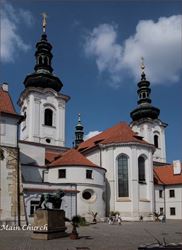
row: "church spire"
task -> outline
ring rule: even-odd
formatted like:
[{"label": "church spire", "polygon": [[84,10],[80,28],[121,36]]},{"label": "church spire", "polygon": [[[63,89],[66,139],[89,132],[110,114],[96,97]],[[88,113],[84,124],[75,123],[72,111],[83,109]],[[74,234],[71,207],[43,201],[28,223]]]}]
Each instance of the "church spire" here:
[{"label": "church spire", "polygon": [[75,148],[77,148],[81,142],[82,143],[84,140],[83,141],[84,132],[83,130],[84,128],[81,122],[81,116],[79,112],[78,117],[78,123],[75,128]]},{"label": "church spire", "polygon": [[47,15],[46,13],[42,13],[42,27],[43,33],[42,33],[40,41],[36,43],[36,51],[35,53],[36,63],[34,68],[35,72],[25,78],[24,83],[25,87],[36,87],[47,88],[51,88],[58,92],[60,91],[63,85],[59,78],[52,74],[53,70],[52,65],[52,60],[53,56],[51,51],[52,49],[52,45],[48,42],[47,37],[46,31],[47,21]]},{"label": "church spire", "polygon": [[131,112],[130,115],[133,121],[135,121],[143,118],[158,119],[158,118],[160,111],[158,108],[152,106],[151,103],[152,101],[150,97],[151,91],[150,87],[150,83],[146,78],[145,72],[144,70],[145,68],[144,59],[142,56],[141,61],[141,80],[138,84],[138,88],[137,92],[138,96],[138,102],[137,100],[138,107]]},{"label": "church spire", "polygon": [[137,92],[138,94],[138,102],[136,103],[141,104],[150,104],[151,102],[150,95],[151,91],[150,86],[150,82],[146,80],[146,76],[144,71],[145,67],[144,63],[144,59],[142,56],[141,61],[141,80],[138,84],[138,88],[139,87]]}]

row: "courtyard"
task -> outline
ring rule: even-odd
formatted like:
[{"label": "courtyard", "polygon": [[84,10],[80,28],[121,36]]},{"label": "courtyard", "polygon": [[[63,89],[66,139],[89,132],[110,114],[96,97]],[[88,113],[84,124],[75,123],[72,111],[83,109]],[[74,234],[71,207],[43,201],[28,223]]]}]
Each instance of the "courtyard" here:
[{"label": "courtyard", "polygon": [[[32,231],[8,231],[0,230],[0,250],[68,250],[117,250],[121,249],[126,250],[133,250],[137,249],[139,245],[157,243],[157,241],[169,243],[182,243],[182,220],[169,220],[165,223],[157,222],[124,222],[120,225],[116,224],[112,225],[105,223],[100,223],[94,224],[87,226],[78,227],[79,237],[81,237],[77,240],[72,240],[68,237],[46,241],[42,240],[32,240],[31,237]],[[71,231],[71,225],[67,225],[67,232],[70,233]]]}]

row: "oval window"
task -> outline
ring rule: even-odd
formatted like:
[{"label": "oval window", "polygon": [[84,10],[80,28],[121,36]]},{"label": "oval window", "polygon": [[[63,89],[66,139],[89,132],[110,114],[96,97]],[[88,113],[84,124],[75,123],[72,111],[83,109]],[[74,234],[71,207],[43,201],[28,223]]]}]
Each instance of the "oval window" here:
[{"label": "oval window", "polygon": [[89,200],[92,196],[92,194],[88,191],[84,191],[82,195],[83,198],[87,200]]}]

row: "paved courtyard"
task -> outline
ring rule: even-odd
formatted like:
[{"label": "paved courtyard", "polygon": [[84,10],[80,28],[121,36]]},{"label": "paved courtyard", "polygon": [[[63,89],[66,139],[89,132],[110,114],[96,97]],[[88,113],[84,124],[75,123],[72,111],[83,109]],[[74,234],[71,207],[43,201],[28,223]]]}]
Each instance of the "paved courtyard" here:
[{"label": "paved courtyard", "polygon": [[[78,228],[80,239],[78,240],[72,240],[68,237],[64,238],[46,241],[40,240],[32,240],[31,237],[32,231],[0,231],[0,250],[121,250],[119,249],[128,250],[133,250],[137,249],[139,245],[146,243],[156,243],[156,239],[162,242],[164,238],[167,243],[172,242],[177,243],[182,242],[182,221],[167,221],[166,223],[156,222],[123,222],[122,225],[109,225],[106,223],[100,223],[93,225]],[[68,226],[67,232],[71,232],[71,228],[72,227]]]}]

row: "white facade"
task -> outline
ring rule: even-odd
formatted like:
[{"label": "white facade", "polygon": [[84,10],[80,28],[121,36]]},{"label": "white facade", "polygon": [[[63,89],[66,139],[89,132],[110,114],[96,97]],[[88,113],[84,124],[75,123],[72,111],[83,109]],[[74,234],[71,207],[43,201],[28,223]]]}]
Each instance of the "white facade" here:
[{"label": "white facade", "polygon": [[[74,214],[79,214],[85,217],[89,220],[92,218],[90,214],[92,212],[98,212],[98,219],[105,217],[105,202],[104,198],[105,192],[105,170],[101,168],[95,168],[83,166],[75,166],[47,167],[42,167],[34,166],[22,165],[22,172],[24,180],[24,193],[25,203],[27,211],[28,218],[31,222],[32,213],[31,215],[31,203],[40,200],[40,194],[53,191],[60,189],[64,189],[66,194],[63,200],[62,209],[64,209],[68,218],[71,218]],[[59,178],[59,170],[66,170],[66,178]],[[86,170],[92,170],[92,178],[87,180],[86,176]],[[87,199],[84,198],[84,193],[87,192],[92,196]],[[44,172],[44,178],[42,177]],[[68,192],[65,190],[70,190]]]},{"label": "white facade", "polygon": [[[103,167],[107,170],[106,175],[106,186],[107,208],[107,216],[110,211],[119,211],[123,219],[132,220],[138,220],[140,215],[146,218],[150,219],[151,214],[154,208],[153,193],[154,188],[153,179],[153,163],[152,159],[153,147],[142,145],[129,143],[127,144],[109,145],[105,146],[101,146],[100,151],[98,149],[96,152],[92,151],[91,153],[84,154],[88,159],[94,162],[94,163]],[[119,197],[118,190],[118,156],[124,155],[128,157],[128,183],[129,193],[128,197]],[[145,159],[145,182],[139,184],[138,169],[138,158],[142,155]]]},{"label": "white facade", "polygon": [[177,184],[179,185],[169,185],[165,186],[161,185],[156,185],[155,188],[155,208],[156,212],[165,214],[167,219],[182,219],[182,184]]},{"label": "white facade", "polygon": [[138,135],[143,137],[144,140],[156,146],[156,149],[153,155],[153,161],[160,162],[166,162],[166,153],[165,134],[165,128],[168,125],[162,122],[158,119],[153,120],[149,119],[140,119],[142,120],[132,122],[130,126],[134,132],[138,133]]},{"label": "white facade", "polygon": [[[65,146],[65,106],[66,102],[70,98],[57,92],[52,89],[46,89],[40,88],[30,87],[26,89],[21,95],[19,100],[19,104],[21,109],[21,114],[26,117],[25,121],[21,123],[20,134],[20,139],[22,140],[50,145],[61,146]],[[46,113],[47,109],[49,113],[48,116],[48,120],[46,120]]]},{"label": "white facade", "polygon": [[[93,212],[97,212],[98,214],[98,218],[102,218],[105,217],[105,202],[104,198],[105,192],[105,169],[101,168],[94,167],[80,166],[61,166],[63,167],[58,168],[60,167],[49,168],[48,178],[48,182],[53,183],[65,183],[69,184],[74,183],[77,185],[77,189],[79,192],[77,202],[77,213],[80,214],[88,219],[91,219],[90,213]],[[65,169],[66,173],[66,178],[61,178],[63,179],[58,178],[58,173],[60,169]],[[88,170],[92,171],[92,178],[86,178],[86,170]],[[91,196],[87,199],[84,198],[84,195],[85,192]]]},{"label": "white facade", "polygon": [[[70,218],[76,214],[82,215],[88,219],[86,220],[92,220],[91,212],[98,213],[97,219],[105,217],[105,169],[99,167],[79,166],[55,166],[57,167],[49,166],[45,166],[45,146],[33,143],[21,142],[20,145],[21,152],[20,157],[22,165],[22,170],[24,193],[25,204],[27,213],[27,219],[29,222],[32,221],[31,207],[36,205],[40,198],[41,193],[52,192],[59,189],[64,189],[66,193],[65,197],[63,197],[62,209],[64,209],[68,218]],[[60,179],[59,175],[59,170],[65,170],[65,177]],[[86,178],[86,170],[90,170],[92,173],[92,178]],[[89,199],[83,197],[85,193],[90,195]]]},{"label": "white facade", "polygon": [[7,115],[0,115],[0,141],[1,145],[6,146],[13,147],[17,147],[17,124],[18,120],[17,117],[15,117]]}]

